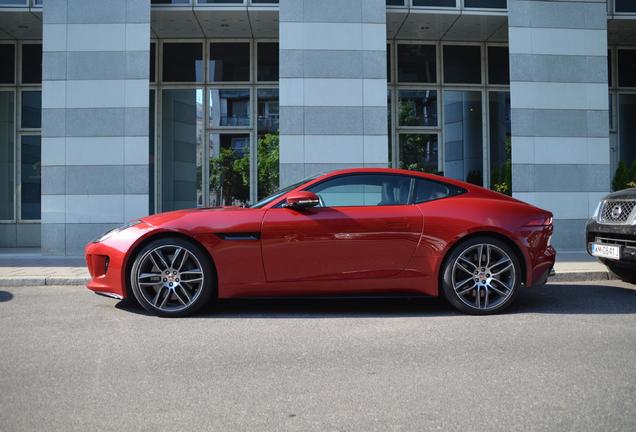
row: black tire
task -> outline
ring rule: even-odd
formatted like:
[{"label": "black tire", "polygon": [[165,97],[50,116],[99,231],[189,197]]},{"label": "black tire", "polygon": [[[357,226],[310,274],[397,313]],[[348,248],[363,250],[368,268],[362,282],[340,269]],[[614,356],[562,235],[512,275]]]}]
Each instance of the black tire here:
[{"label": "black tire", "polygon": [[628,283],[636,284],[636,267],[632,267],[624,266],[616,263],[608,262],[606,259],[604,262],[608,269],[613,273],[621,280]]},{"label": "black tire", "polygon": [[216,276],[207,254],[197,243],[181,238],[162,238],[150,242],[137,252],[132,265],[129,278],[133,294],[138,303],[146,310],[155,315],[163,317],[181,317],[191,315],[209,303],[210,299],[216,295]]},{"label": "black tire", "polygon": [[[516,298],[520,289],[522,281],[522,269],[516,254],[508,244],[496,238],[484,236],[472,238],[462,242],[455,246],[445,260],[441,268],[440,287],[440,292],[453,307],[464,313],[474,315],[486,315],[499,313],[508,307]],[[479,263],[479,245],[483,245],[481,263],[483,267],[478,268],[475,264]],[[486,263],[484,255],[487,251],[493,262]],[[469,266],[472,257],[474,257],[473,267]],[[510,269],[497,273],[510,265]],[[509,262],[502,261],[505,257],[509,258]],[[464,269],[455,266],[459,263]],[[498,282],[500,275],[503,282]],[[462,259],[468,257],[467,261]],[[454,286],[458,287],[457,291]]]}]

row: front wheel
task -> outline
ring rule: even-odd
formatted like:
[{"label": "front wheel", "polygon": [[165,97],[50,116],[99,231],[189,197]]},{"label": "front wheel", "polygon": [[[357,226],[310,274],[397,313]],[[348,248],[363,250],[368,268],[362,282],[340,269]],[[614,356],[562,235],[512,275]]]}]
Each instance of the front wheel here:
[{"label": "front wheel", "polygon": [[477,237],[464,242],[458,245],[445,260],[442,270],[442,292],[448,301],[457,309],[465,313],[482,315],[496,313],[501,311],[510,305],[518,293],[521,283],[521,267],[514,251],[505,243],[495,238],[483,237]]},{"label": "front wheel", "polygon": [[616,263],[608,262],[610,260],[605,260],[604,264],[605,263],[609,270],[617,276],[621,280],[628,283],[636,284],[636,268],[632,267],[630,268],[626,266],[622,266]]},{"label": "front wheel", "polygon": [[205,252],[196,244],[188,240],[177,238],[163,238],[151,242],[138,252],[134,260],[130,275],[131,286],[134,296],[144,309],[156,315],[166,317],[178,317],[192,314],[208,302],[213,293],[215,285],[214,275]]}]

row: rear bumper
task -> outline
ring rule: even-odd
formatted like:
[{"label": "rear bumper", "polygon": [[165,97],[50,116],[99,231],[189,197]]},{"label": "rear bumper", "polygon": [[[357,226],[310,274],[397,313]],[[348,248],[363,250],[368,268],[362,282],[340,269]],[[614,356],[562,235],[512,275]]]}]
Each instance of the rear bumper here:
[{"label": "rear bumper", "polygon": [[556,258],[556,250],[552,246],[548,246],[542,255],[535,257],[532,272],[531,286],[534,287],[544,285],[553,270]]}]

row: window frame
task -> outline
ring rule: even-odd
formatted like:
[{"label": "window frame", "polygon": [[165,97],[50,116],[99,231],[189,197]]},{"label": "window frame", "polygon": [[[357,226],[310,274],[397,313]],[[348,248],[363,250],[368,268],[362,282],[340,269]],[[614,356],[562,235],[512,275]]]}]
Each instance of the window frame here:
[{"label": "window frame", "polygon": [[14,45],[14,82],[10,84],[0,84],[0,92],[13,93],[13,190],[13,200],[12,219],[0,219],[0,224],[40,224],[42,219],[41,213],[39,219],[22,219],[22,136],[40,136],[42,146],[44,141],[41,132],[42,128],[22,128],[22,96],[25,91],[38,91],[42,94],[42,83],[23,83],[22,76],[22,54],[24,45],[42,45],[42,40],[20,40],[16,41],[6,40],[2,40],[0,44]]},{"label": "window frame", "polygon": [[5,93],[13,93],[13,125],[14,123],[13,132],[13,175],[13,211],[11,212],[13,216],[11,219],[0,219],[0,223],[14,223],[18,222],[18,205],[17,201],[21,195],[18,192],[19,185],[18,168],[19,168],[17,150],[18,152],[18,147],[17,142],[19,137],[18,134],[18,120],[17,113],[18,109],[17,94],[17,90],[14,88],[8,88],[0,87],[0,92]]},{"label": "window frame", "polygon": [[[437,134],[438,144],[438,171],[444,171],[445,151],[444,108],[445,94],[446,90],[464,91],[469,90],[482,92],[482,109],[483,155],[484,159],[483,174],[484,184],[490,184],[490,152],[489,145],[490,139],[489,124],[490,120],[489,105],[489,95],[491,91],[503,91],[510,92],[510,84],[489,84],[488,79],[488,47],[492,46],[501,47],[509,47],[508,42],[444,42],[425,40],[414,41],[410,40],[389,39],[387,43],[391,48],[391,79],[387,81],[388,89],[387,95],[390,100],[388,107],[390,113],[389,134],[391,154],[389,158],[390,162],[389,167],[399,168],[400,156],[399,140],[401,134]],[[397,48],[398,44],[437,44],[437,66],[438,82],[434,84],[412,83],[404,83],[398,82],[397,71]],[[397,117],[398,99],[398,91],[403,90],[436,89],[438,93],[438,127],[423,127],[399,126]],[[443,48],[445,44],[454,45],[479,45],[481,49],[481,73],[482,79],[480,84],[454,84],[442,82],[442,76],[444,64],[443,57]]]},{"label": "window frame", "polygon": [[[387,176],[408,178],[410,181],[408,202],[404,204],[386,205],[382,206],[376,205],[366,205],[356,206],[352,205],[346,206],[326,206],[317,208],[354,208],[377,207],[395,207],[410,206],[422,204],[452,197],[467,193],[466,189],[445,182],[409,174],[385,172],[372,172],[357,172],[345,173],[332,176],[303,187],[299,186],[301,189],[295,188],[284,194],[276,204],[272,205],[271,208],[283,208],[282,205],[285,201],[286,195],[297,190],[311,192],[311,188],[318,186],[327,182],[346,177],[357,176]],[[422,179],[426,181],[443,185],[449,187],[453,187],[462,191],[460,193],[425,201],[415,202],[415,183],[418,179]]]},{"label": "window frame", "polygon": [[[151,39],[150,43],[156,43],[157,48],[155,61],[156,81],[150,83],[149,90],[155,90],[155,125],[154,144],[155,158],[154,181],[154,209],[148,209],[152,212],[167,211],[163,209],[162,196],[163,178],[162,173],[163,129],[163,90],[203,90],[203,131],[202,135],[203,159],[209,162],[209,135],[214,133],[223,134],[250,134],[250,190],[249,203],[254,203],[258,201],[258,120],[258,104],[257,97],[259,89],[272,89],[279,90],[279,82],[271,82],[257,81],[257,44],[263,42],[279,42],[275,38],[233,38],[229,39],[211,38],[167,38],[165,39]],[[218,82],[210,81],[208,72],[209,62],[210,44],[215,42],[248,42],[250,46],[250,80],[245,82]],[[202,74],[203,82],[163,82],[163,43],[182,43],[201,43],[203,48],[203,67]],[[249,113],[251,117],[250,126],[226,126],[212,127],[209,118],[209,95],[211,89],[250,89]],[[209,169],[202,169],[202,181],[201,188],[203,196],[202,206],[207,206],[209,202]],[[261,7],[270,7],[267,5],[257,5]],[[206,5],[205,7],[214,6],[218,5]]]}]

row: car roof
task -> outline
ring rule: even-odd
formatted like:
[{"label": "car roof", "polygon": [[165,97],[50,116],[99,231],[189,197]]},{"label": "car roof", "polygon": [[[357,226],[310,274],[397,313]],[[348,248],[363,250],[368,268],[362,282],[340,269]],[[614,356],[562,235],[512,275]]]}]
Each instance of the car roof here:
[{"label": "car roof", "polygon": [[341,175],[366,173],[404,175],[414,177],[418,177],[435,181],[447,183],[467,189],[473,189],[474,185],[465,182],[450,178],[434,174],[417,171],[391,168],[358,167],[360,168],[350,168],[331,171],[323,173],[312,179],[319,181],[331,177]]}]

